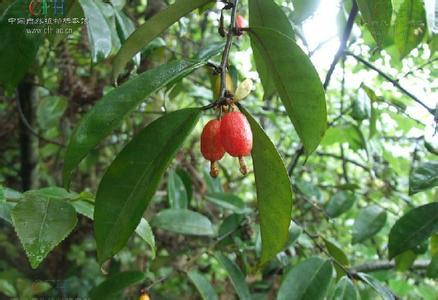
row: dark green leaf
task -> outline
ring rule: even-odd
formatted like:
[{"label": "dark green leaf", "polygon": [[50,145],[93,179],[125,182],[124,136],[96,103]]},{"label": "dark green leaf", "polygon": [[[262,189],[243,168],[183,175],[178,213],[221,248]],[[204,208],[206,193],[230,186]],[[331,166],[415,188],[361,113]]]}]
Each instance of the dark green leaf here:
[{"label": "dark green leaf", "polygon": [[326,212],[329,217],[334,218],[339,216],[347,211],[351,208],[355,201],[355,199],[354,194],[347,192],[340,191],[342,192],[337,192],[330,200],[325,208]]},{"label": "dark green leaf", "polygon": [[371,276],[365,273],[358,273],[357,275],[366,283],[370,286],[381,296],[383,300],[394,300],[396,299],[390,290],[381,284],[378,280]]},{"label": "dark green leaf", "polygon": [[132,285],[143,282],[145,279],[145,275],[143,272],[135,271],[128,271],[126,272],[122,272],[112,275],[100,284],[94,288],[90,291],[90,295],[91,299],[95,300],[106,299],[113,299],[116,294],[122,291]]},{"label": "dark green leaf", "polygon": [[365,208],[360,211],[357,217],[353,226],[353,244],[362,242],[370,238],[376,234],[382,229],[386,222],[387,214],[383,209],[376,205],[372,205]]},{"label": "dark green leaf", "polygon": [[409,192],[411,195],[421,191],[429,189],[438,186],[438,161],[429,161],[431,162],[426,162],[413,169],[410,175],[409,182]]},{"label": "dark green leaf", "polygon": [[426,19],[424,5],[422,0],[404,0],[404,1],[399,10],[395,22],[395,27],[394,40],[397,47],[402,58],[409,54],[421,42],[426,31]]},{"label": "dark green leaf", "polygon": [[369,119],[371,115],[371,101],[367,94],[363,89],[359,89],[357,97],[353,100],[352,109],[352,117],[356,120],[361,121],[367,119]]},{"label": "dark green leaf", "polygon": [[47,197],[37,196],[27,196],[25,200],[20,201],[15,207],[12,212],[12,218],[15,229],[29,259],[32,268],[37,268],[51,250],[61,242],[76,226],[77,220],[75,209],[68,203],[61,200]]},{"label": "dark green leaf", "polygon": [[270,74],[274,80],[276,88],[291,120],[304,146],[307,155],[311,154],[316,148],[320,142],[323,136],[327,126],[327,116],[324,90],[318,74],[310,60],[297,44],[291,39],[283,34],[268,28],[254,27],[249,30],[252,45],[261,55],[263,60],[268,67]]},{"label": "dark green leaf", "polygon": [[[341,248],[342,247],[333,241],[326,239],[324,239],[324,240],[327,250],[332,257],[339,263],[344,267],[348,267],[349,263],[349,259]],[[338,279],[344,275],[346,275],[345,272],[338,264],[334,263],[335,271],[336,269],[337,277]]]},{"label": "dark green leaf", "polygon": [[438,279],[438,255],[434,255],[436,256],[433,256],[431,261],[427,269],[427,273],[426,273],[429,278]]},{"label": "dark green leaf", "polygon": [[341,278],[341,279],[338,283],[335,290],[334,295],[332,299],[335,300],[359,300],[360,296],[358,291],[351,280],[346,276],[345,276]]},{"label": "dark green leaf", "polygon": [[177,111],[167,114],[148,125],[122,150],[107,170],[101,181],[97,191],[94,218],[94,226],[99,262],[103,262],[119,251],[126,243],[138,224],[145,210],[159,185],[162,176],[173,157],[192,130],[198,121],[201,110],[192,108]]},{"label": "dark green leaf", "polygon": [[224,220],[220,226],[218,230],[218,236],[219,238],[223,238],[227,236],[237,230],[242,223],[244,216],[239,214],[232,214],[227,217]]},{"label": "dark green leaf", "polygon": [[289,272],[286,275],[281,284],[277,298],[279,300],[289,300],[310,299],[315,300],[324,299],[327,292],[327,290],[332,278],[333,269],[330,261],[326,261],[317,257],[312,257],[300,263]]},{"label": "dark green leaf", "polygon": [[81,120],[70,139],[66,152],[64,166],[64,185],[69,186],[72,171],[87,154],[120,123],[125,116],[134,109],[152,93],[161,88],[176,78],[182,75],[186,75],[203,65],[206,62],[182,60],[183,61],[174,61],[156,68],[148,71],[129,81],[105,95]]},{"label": "dark green leaf", "polygon": [[209,43],[202,48],[201,49],[198,54],[197,53],[196,59],[202,60],[207,59],[211,57],[213,57],[217,55],[223,51],[225,44],[224,42],[215,42],[217,43],[212,42],[214,43]]},{"label": "dark green leaf", "polygon": [[192,180],[190,176],[185,170],[181,169],[177,169],[176,172],[181,179],[185,187],[185,189],[187,193],[189,203],[192,198],[193,194],[193,185]]},{"label": "dark green leaf", "polygon": [[226,209],[228,209],[234,212],[239,213],[245,213],[249,211],[249,209],[245,207],[245,205],[242,199],[235,195],[230,193],[209,193],[211,194],[207,194],[206,199],[211,202]]},{"label": "dark green leaf", "polygon": [[218,297],[213,287],[207,279],[202,275],[198,272],[194,271],[191,271],[187,273],[187,274],[189,278],[193,283],[197,289],[203,300],[216,300],[219,298]]},{"label": "dark green leaf", "polygon": [[407,213],[398,220],[391,229],[389,236],[388,251],[389,249],[389,258],[392,258],[405,251],[413,248],[420,244],[434,233],[438,231],[438,202],[433,203],[414,208]]},{"label": "dark green leaf", "polygon": [[289,247],[293,245],[298,239],[302,233],[302,231],[303,231],[301,227],[292,221],[291,221],[289,229],[289,237],[286,247]]},{"label": "dark green leaf", "polygon": [[101,61],[108,57],[111,52],[112,48],[111,31],[104,16],[99,8],[98,4],[94,1],[90,0],[78,0],[83,10],[84,14],[87,19],[87,29],[92,58],[92,62],[96,63]]},{"label": "dark green leaf", "polygon": [[156,215],[155,215],[151,221],[151,225],[155,227],[176,233],[185,234],[189,235],[210,236],[214,235],[214,230],[213,226],[211,222],[208,218],[203,215],[196,212],[185,209],[166,209],[161,211]]},{"label": "dark green leaf", "polygon": [[262,245],[262,254],[259,265],[263,265],[271,260],[276,254],[284,249],[289,237],[289,227],[291,218],[293,194],[288,174],[283,161],[272,142],[263,130],[248,112],[242,109],[250,124],[253,135],[253,145],[252,154],[254,169],[256,186],[258,207],[260,218],[260,226]]},{"label": "dark green leaf", "polygon": [[[249,23],[250,27],[264,27],[273,29],[284,34],[293,39],[295,35],[290,22],[285,14],[279,6],[273,0],[249,0]],[[269,98],[274,94],[276,90],[274,81],[262,57],[262,54],[253,48],[253,54],[256,65],[265,93],[264,98]]]},{"label": "dark green leaf", "polygon": [[214,0],[180,0],[156,14],[137,29],[126,41],[119,51],[113,63],[113,79],[116,80],[119,75],[123,70],[125,66],[133,56],[143,48],[148,45],[150,41],[157,37],[169,27],[191,11],[208,3]]},{"label": "dark green leaf", "polygon": [[250,292],[245,280],[245,276],[236,264],[232,261],[225,255],[221,253],[216,253],[215,256],[216,258],[227,273],[233,285],[236,292],[241,300],[247,300],[251,299]]},{"label": "dark green leaf", "polygon": [[[123,44],[127,39],[131,33],[135,30],[135,26],[132,20],[122,11],[120,11],[114,8],[114,12],[116,20],[116,26],[119,38],[122,43]],[[133,60],[136,66],[140,65],[140,62],[141,56],[139,52],[138,54],[134,56]]]},{"label": "dark green leaf", "polygon": [[[10,6],[0,18],[0,75],[0,84],[9,89],[14,89],[32,64],[34,60],[43,37],[39,34],[26,34],[26,32],[23,25],[19,25],[15,23],[12,24],[7,21],[11,18],[25,18],[29,16],[24,13],[22,6],[22,0],[17,0]],[[33,26],[29,26],[28,29],[32,30]]]},{"label": "dark green leaf", "polygon": [[188,201],[187,192],[184,184],[180,177],[177,175],[175,171],[171,171],[169,174],[168,179],[167,188],[169,204],[171,208],[175,208],[177,209],[181,208],[184,209],[188,208]]},{"label": "dark green leaf", "polygon": [[293,18],[295,22],[300,23],[302,22],[314,14],[317,9],[318,9],[320,0],[293,0],[294,10]]},{"label": "dark green leaf", "polygon": [[392,5],[391,0],[357,0],[357,4],[361,14],[366,26],[371,33],[374,39],[380,47],[382,47],[391,24],[392,9]]}]

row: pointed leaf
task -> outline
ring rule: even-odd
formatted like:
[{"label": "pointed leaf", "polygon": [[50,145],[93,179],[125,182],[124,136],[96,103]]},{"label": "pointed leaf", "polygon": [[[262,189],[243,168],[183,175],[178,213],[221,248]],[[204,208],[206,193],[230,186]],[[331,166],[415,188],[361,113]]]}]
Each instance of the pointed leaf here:
[{"label": "pointed leaf", "polygon": [[323,136],[327,126],[327,116],[324,90],[318,74],[307,56],[293,40],[283,34],[268,28],[254,27],[249,31],[253,47],[261,54],[263,59],[269,70],[270,75],[274,80],[276,88],[291,120],[303,144],[307,155],[311,154],[319,144]]},{"label": "pointed leaf", "polygon": [[145,279],[145,275],[143,272],[135,271],[128,271],[126,272],[122,272],[112,275],[104,281],[90,291],[90,297],[92,300],[109,299],[113,297],[118,293],[131,286],[132,285],[143,282]]},{"label": "pointed leaf", "polygon": [[12,220],[16,231],[30,262],[33,269],[37,268],[51,250],[67,237],[69,233],[73,230],[77,222],[77,218],[75,210],[70,204],[62,200],[39,196],[27,196],[24,200],[20,201],[15,207],[12,212]]},{"label": "pointed leaf", "polygon": [[199,118],[201,110],[192,108],[177,111],[167,114],[148,125],[122,150],[110,166],[103,177],[97,191],[94,216],[94,226],[99,262],[103,262],[119,251],[126,243],[138,224],[145,210],[159,185],[162,176],[170,162],[182,144],[195,126]]},{"label": "pointed leaf", "polygon": [[170,207],[173,208],[179,209],[180,208],[185,208],[185,210],[188,206],[188,199],[187,192],[185,188],[184,184],[180,177],[177,175],[175,171],[173,171],[169,173],[167,186],[168,198]]},{"label": "pointed leaf", "polygon": [[251,298],[250,292],[247,284],[245,280],[245,276],[244,275],[238,266],[225,255],[221,253],[216,253],[215,256],[218,261],[227,273],[232,283],[237,294],[241,300],[250,300]]},{"label": "pointed leaf", "polygon": [[300,263],[289,272],[288,272],[283,280],[278,293],[277,300],[289,300],[310,299],[315,300],[324,299],[327,292],[327,290],[332,278],[333,269],[330,261],[324,261],[323,259],[316,257],[312,257]]},{"label": "pointed leaf", "polygon": [[[290,22],[285,14],[279,6],[273,0],[249,0],[249,23],[250,27],[264,27],[273,29],[286,35],[293,39],[295,35]],[[252,46],[254,59],[265,93],[264,98],[270,98],[274,94],[276,90],[274,81],[262,57],[262,53]]]},{"label": "pointed leaf", "polygon": [[69,186],[72,171],[87,154],[120,123],[125,116],[134,109],[152,93],[161,88],[180,76],[188,74],[203,65],[205,61],[196,61],[183,60],[179,61],[174,61],[143,73],[137,77],[128,81],[119,87],[113,90],[103,97],[81,120],[70,139],[66,152],[64,166],[64,186]]},{"label": "pointed leaf", "polygon": [[101,61],[108,57],[111,52],[112,48],[111,31],[104,16],[99,8],[98,4],[94,1],[90,0],[79,0],[85,16],[87,20],[87,28],[89,43],[91,50],[92,58],[92,62],[96,63]]},{"label": "pointed leaf", "polygon": [[151,221],[151,225],[155,227],[176,233],[184,234],[188,235],[209,236],[214,235],[214,230],[213,226],[211,222],[208,218],[201,214],[196,212],[185,209],[166,209],[161,211],[156,215],[155,215]]},{"label": "pointed leaf", "polygon": [[365,273],[358,273],[357,275],[366,283],[371,287],[381,296],[383,300],[394,300],[396,299],[392,292],[386,287],[381,284],[378,280],[371,276]]},{"label": "pointed leaf", "polygon": [[411,172],[409,180],[409,192],[411,195],[424,190],[430,189],[434,187],[438,186],[438,161],[431,161],[423,163],[417,167]]},{"label": "pointed leaf", "polygon": [[391,229],[389,236],[388,250],[390,259],[405,251],[413,248],[420,244],[434,233],[438,232],[438,202],[433,203],[414,208],[407,213],[398,220]]},{"label": "pointed leaf", "polygon": [[371,33],[374,39],[379,46],[382,47],[391,24],[392,9],[392,5],[391,0],[357,0],[358,7],[366,26]]},{"label": "pointed leaf", "polygon": [[395,22],[394,42],[397,47],[402,58],[409,54],[421,42],[426,31],[426,16],[423,1],[421,0],[404,0],[397,15]]},{"label": "pointed leaf", "polygon": [[290,180],[283,161],[272,142],[263,130],[248,112],[242,109],[250,124],[253,135],[253,144],[252,155],[254,168],[260,224],[262,244],[262,254],[259,265],[263,265],[271,260],[279,252],[283,250],[289,238],[289,227],[291,218],[293,194]]},{"label": "pointed leaf", "polygon": [[180,0],[156,14],[137,29],[126,41],[119,51],[114,61],[113,68],[113,79],[116,80],[119,75],[123,70],[125,66],[133,56],[143,48],[148,45],[150,41],[157,37],[173,24],[179,20],[179,19],[195,9],[213,1],[214,0]]},{"label": "pointed leaf", "polygon": [[351,280],[346,276],[345,276],[341,278],[341,279],[338,283],[335,290],[334,295],[332,299],[335,300],[359,300],[360,296],[358,291]]},{"label": "pointed leaf", "polygon": [[[349,263],[349,259],[339,245],[333,241],[326,239],[324,239],[324,240],[327,250],[332,257],[339,263],[344,267],[348,267]],[[344,269],[337,265],[339,264],[334,264],[338,279],[344,275],[346,275]]]},{"label": "pointed leaf", "polygon": [[325,209],[327,213],[327,214],[330,218],[334,218],[339,216],[347,211],[351,208],[355,201],[355,199],[354,194],[348,192],[340,191],[335,194],[328,203]]},{"label": "pointed leaf", "polygon": [[202,275],[198,272],[194,271],[191,271],[187,273],[187,274],[189,278],[193,283],[197,289],[203,300],[218,300],[218,297],[215,291],[215,290],[209,281]]},{"label": "pointed leaf", "polygon": [[376,205],[372,205],[365,208],[360,211],[354,223],[353,228],[353,244],[362,242],[370,238],[376,234],[382,229],[386,222],[387,214],[383,209]]}]

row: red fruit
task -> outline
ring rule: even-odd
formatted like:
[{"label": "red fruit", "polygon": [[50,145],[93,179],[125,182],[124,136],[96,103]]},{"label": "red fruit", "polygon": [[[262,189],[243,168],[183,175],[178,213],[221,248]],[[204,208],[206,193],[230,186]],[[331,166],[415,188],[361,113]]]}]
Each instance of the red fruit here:
[{"label": "red fruit", "polygon": [[239,161],[241,168],[242,175],[247,173],[247,168],[244,162],[243,157],[251,154],[252,147],[253,143],[253,138],[251,129],[249,124],[246,118],[242,113],[238,112],[230,112],[224,116],[221,122],[220,133],[221,141],[224,148],[231,156],[235,157],[239,157]]},{"label": "red fruit", "polygon": [[220,136],[221,120],[210,120],[205,126],[202,132],[201,137],[201,152],[205,159],[209,160],[211,163],[211,168],[210,173],[212,177],[216,177],[218,174],[218,170],[216,161],[220,160],[224,156],[225,152],[224,148],[221,142]]},{"label": "red fruit", "polygon": [[245,19],[241,15],[237,15],[236,18],[236,28],[239,30],[243,28],[247,27],[247,23]]}]

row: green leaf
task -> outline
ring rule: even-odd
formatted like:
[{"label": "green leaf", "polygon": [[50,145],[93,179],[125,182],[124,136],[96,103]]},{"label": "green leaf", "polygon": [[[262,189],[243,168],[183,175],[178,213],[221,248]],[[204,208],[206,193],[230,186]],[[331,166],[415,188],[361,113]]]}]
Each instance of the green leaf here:
[{"label": "green leaf", "polygon": [[11,283],[4,279],[0,279],[0,293],[1,293],[7,296],[7,297],[14,298],[17,296],[17,292],[15,288]]},{"label": "green leaf", "polygon": [[[42,40],[41,34],[26,34],[26,32],[23,25],[19,25],[15,23],[12,24],[7,21],[11,18],[25,18],[29,16],[24,11],[22,7],[22,0],[17,0],[10,6],[8,8],[0,18],[0,54],[0,84],[9,89],[14,89],[19,82],[23,77],[32,64],[34,60]],[[33,26],[28,26],[29,30],[33,30]]]},{"label": "green leaf", "polygon": [[154,259],[156,255],[156,249],[155,238],[151,228],[148,222],[143,218],[141,218],[140,222],[136,228],[135,231],[150,247],[152,251],[152,259]]},{"label": "green leaf", "polygon": [[424,6],[422,0],[404,0],[404,1],[398,12],[395,22],[394,40],[397,47],[402,58],[409,54],[421,42],[426,31],[426,18]]},{"label": "green leaf", "polygon": [[181,169],[177,169],[176,172],[183,183],[186,191],[187,193],[188,201],[189,203],[193,196],[193,185],[192,180],[190,176],[185,170]]},{"label": "green leaf", "polygon": [[190,235],[207,236],[211,236],[215,234],[213,226],[211,222],[208,218],[201,214],[196,212],[185,209],[166,209],[161,211],[156,215],[155,215],[151,221],[151,225],[155,227],[176,233]]},{"label": "green leaf", "polygon": [[[121,42],[124,43],[132,32],[135,30],[135,26],[132,20],[122,11],[120,11],[114,8],[114,12],[116,20],[116,28]],[[139,52],[138,54],[134,56],[133,60],[136,66],[140,65],[141,56]]]},{"label": "green leaf", "polygon": [[250,291],[247,284],[245,280],[245,276],[237,265],[237,264],[232,261],[225,255],[221,253],[216,253],[215,256],[219,263],[224,268],[228,275],[232,283],[237,294],[241,300],[247,300],[251,299]]},{"label": "green leaf", "polygon": [[208,3],[214,0],[180,0],[169,6],[155,15],[138,28],[126,41],[119,51],[113,63],[113,79],[116,80],[119,75],[123,70],[125,66],[133,56],[143,48],[148,45],[151,41],[162,33],[169,27],[191,11]]},{"label": "green leaf", "polygon": [[409,182],[409,194],[411,195],[419,192],[425,190],[438,186],[438,161],[429,161],[431,162],[426,162],[413,169],[410,175]]},{"label": "green leaf", "polygon": [[8,202],[6,202],[0,201],[0,218],[6,221],[7,223],[12,224],[11,214],[12,208],[13,210],[14,205]]},{"label": "green leaf", "polygon": [[125,116],[134,109],[152,93],[156,91],[182,75],[186,75],[205,64],[205,61],[196,61],[182,60],[171,62],[148,71],[129,81],[105,95],[82,119],[76,128],[70,139],[65,155],[64,170],[64,186],[69,186],[72,171],[87,154],[120,123]]},{"label": "green leaf", "polygon": [[[264,27],[272,29],[282,33],[291,38],[294,39],[295,35],[289,20],[281,8],[272,0],[249,0],[249,27]],[[253,47],[253,53],[254,59],[265,93],[264,98],[271,98],[276,91],[275,83],[272,77],[270,76],[269,71],[262,57],[262,54]]]},{"label": "green leaf", "polygon": [[125,272],[122,272],[112,275],[104,281],[90,291],[90,295],[91,299],[95,300],[106,299],[114,299],[117,293],[121,292],[132,285],[143,282],[145,279],[145,275],[143,272],[135,271],[129,271]]},{"label": "green leaf", "polygon": [[351,280],[346,276],[343,276],[336,286],[335,292],[334,293],[333,300],[359,300],[360,296],[358,291]]},{"label": "green leaf", "polygon": [[51,250],[67,237],[69,233],[73,230],[77,222],[77,218],[75,210],[70,204],[62,200],[46,197],[28,195],[25,199],[19,202],[12,211],[12,220],[16,231],[30,262],[33,269],[37,268]]},{"label": "green leaf", "polygon": [[37,119],[39,124],[42,129],[49,129],[52,127],[58,127],[60,119],[63,115],[68,105],[67,99],[63,97],[58,97],[46,97],[42,99],[38,106],[37,111]]},{"label": "green leaf", "polygon": [[324,90],[318,74],[310,60],[297,44],[291,39],[283,34],[268,28],[253,27],[249,32],[251,39],[252,46],[260,53],[264,62],[268,67],[270,75],[274,80],[276,88],[291,120],[303,144],[307,155],[310,155],[316,148],[320,142],[323,136],[327,126],[327,116]]},{"label": "green leaf", "polygon": [[94,227],[99,261],[102,263],[120,250],[126,243],[138,224],[145,210],[159,185],[162,176],[170,162],[198,121],[201,110],[196,108],[190,108],[169,113],[156,120],[144,128],[119,154],[109,167],[102,179],[97,191],[94,216]]},{"label": "green leaf", "polygon": [[381,296],[383,300],[394,300],[396,299],[392,292],[387,288],[381,284],[378,280],[371,276],[365,273],[358,273],[357,275],[366,283],[371,287]]},{"label": "green leaf", "polygon": [[427,269],[427,277],[435,279],[438,279],[438,255],[434,255],[436,256],[433,256],[431,261]]},{"label": "green leaf", "polygon": [[214,288],[206,278],[198,272],[194,271],[191,271],[187,273],[187,274],[189,278],[195,286],[201,296],[202,300],[217,300],[218,298]]},{"label": "green leaf", "polygon": [[242,223],[244,216],[239,214],[231,214],[223,220],[218,230],[218,235],[219,239],[222,239],[237,230]]},{"label": "green leaf", "polygon": [[293,194],[290,180],[283,161],[272,142],[260,126],[246,110],[242,109],[250,124],[253,135],[253,144],[252,155],[254,168],[256,187],[262,245],[262,254],[259,265],[261,266],[270,261],[276,254],[284,249],[289,238],[289,227],[291,218]]},{"label": "green leaf", "polygon": [[188,198],[186,189],[184,184],[180,177],[179,177],[174,170],[169,173],[168,179],[167,188],[169,204],[171,208],[182,209],[188,209]]},{"label": "green leaf", "polygon": [[327,292],[327,290],[332,278],[333,269],[330,261],[326,261],[318,257],[312,257],[300,263],[289,272],[286,275],[281,284],[277,297],[278,300],[289,300],[310,299],[315,300],[324,299]]},{"label": "green leaf", "polygon": [[357,0],[358,7],[366,26],[371,33],[374,39],[379,46],[382,47],[389,30],[391,24],[392,10],[392,5],[391,0]]},{"label": "green leaf", "polygon": [[405,251],[413,248],[420,244],[434,233],[438,232],[438,202],[433,203],[414,208],[407,213],[398,220],[391,229],[389,236],[388,250],[390,259]]},{"label": "green leaf", "polygon": [[319,6],[320,0],[293,0],[294,9],[293,18],[295,22],[300,23],[301,23],[308,18],[313,15],[318,8]]},{"label": "green leaf", "polygon": [[346,192],[342,191],[340,191],[335,194],[328,203],[325,208],[327,214],[330,218],[334,218],[339,216],[347,211],[351,208],[355,201],[355,198],[353,193]]},{"label": "green leaf", "polygon": [[414,262],[417,256],[412,250],[408,250],[400,254],[395,257],[396,269],[397,271],[402,272],[408,271]]},{"label": "green leaf", "polygon": [[246,213],[250,210],[245,206],[245,204],[242,199],[235,195],[230,193],[210,193],[206,195],[206,199],[211,202],[217,205],[226,209],[228,209],[236,213]]},{"label": "green leaf", "polygon": [[387,214],[383,209],[376,205],[372,205],[365,208],[360,211],[354,223],[353,228],[353,238],[352,240],[353,244],[362,242],[370,238],[376,234],[382,229],[386,222]]},{"label": "green leaf", "polygon": [[357,97],[353,100],[352,109],[352,116],[355,120],[362,121],[371,117],[371,101],[367,94],[363,89],[359,89]]},{"label": "green leaf", "polygon": [[87,19],[87,31],[88,35],[89,43],[91,50],[92,62],[96,63],[101,61],[108,57],[112,49],[111,30],[108,25],[104,15],[99,8],[98,4],[94,1],[90,0],[78,0],[83,10],[84,14]]},{"label": "green leaf", "polygon": [[[330,254],[338,263],[342,264],[342,266],[347,267],[349,266],[349,259],[341,248],[342,247],[333,241],[326,239],[324,239],[324,240],[327,250]],[[339,266],[336,264],[334,264],[335,269],[337,274],[337,278],[344,276],[342,275],[346,275],[344,270]]]}]

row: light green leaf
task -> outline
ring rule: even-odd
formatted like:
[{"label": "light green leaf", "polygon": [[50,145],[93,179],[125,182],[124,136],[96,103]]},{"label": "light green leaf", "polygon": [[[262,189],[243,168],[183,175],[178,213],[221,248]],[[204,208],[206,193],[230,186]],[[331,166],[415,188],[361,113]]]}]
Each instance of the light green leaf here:
[{"label": "light green leaf", "polygon": [[398,220],[391,229],[389,236],[388,250],[390,259],[405,251],[413,248],[420,244],[434,233],[438,232],[438,202],[435,202],[412,209]]},{"label": "light green leaf", "polygon": [[206,195],[206,199],[211,202],[219,206],[237,213],[245,213],[249,211],[242,199],[235,195],[230,193],[210,193]]},{"label": "light green leaf", "polygon": [[[349,265],[349,259],[341,248],[342,247],[332,240],[324,239],[324,240],[327,250],[332,257],[339,263],[344,267],[348,267]],[[334,263],[335,271],[336,269],[337,277],[338,279],[344,275],[346,275],[345,272],[338,264]]]},{"label": "light green leaf", "polygon": [[[131,33],[135,30],[135,26],[132,20],[122,11],[120,11],[114,8],[114,12],[116,20],[116,26],[119,38],[122,43],[123,44],[127,39]],[[133,60],[136,66],[140,65],[141,56],[139,52],[138,54],[133,57]]]},{"label": "light green leaf", "polygon": [[318,8],[319,6],[320,0],[293,0],[294,10],[293,18],[295,22],[300,23],[301,23],[308,18],[313,15]]},{"label": "light green leaf", "polygon": [[[289,20],[281,8],[272,0],[249,0],[249,27],[263,27],[270,28],[279,32],[280,32],[293,39],[295,35]],[[270,98],[276,92],[275,83],[262,57],[262,54],[254,47],[252,47],[254,59],[265,93],[264,98]]]},{"label": "light green leaf", "polygon": [[429,162],[425,162],[418,166],[419,167],[414,168],[410,175],[409,182],[409,191],[410,195],[417,193],[424,190],[430,189],[434,187],[438,186],[438,161],[431,161]]},{"label": "light green leaf", "polygon": [[12,212],[12,220],[16,231],[30,262],[33,269],[37,268],[51,250],[67,237],[69,233],[73,230],[77,222],[77,218],[75,210],[70,204],[62,200],[46,197],[28,195],[25,199],[19,202],[14,208]]},{"label": "light green leaf", "polygon": [[217,300],[218,298],[214,288],[206,278],[198,272],[194,271],[191,271],[187,273],[187,274],[189,278],[195,286],[201,296],[202,300]]},{"label": "light green leaf", "polygon": [[353,244],[362,242],[370,238],[376,234],[382,229],[386,222],[387,214],[383,209],[376,205],[372,205],[365,208],[360,211],[354,223],[353,228],[353,238],[352,240]]},{"label": "light green leaf", "polygon": [[317,300],[324,299],[327,292],[327,290],[332,278],[333,269],[330,261],[326,261],[318,257],[312,257],[300,263],[289,272],[285,276],[281,284],[277,297],[278,300],[303,300],[308,299]]},{"label": "light green leaf", "polygon": [[250,124],[253,135],[253,145],[252,154],[256,185],[258,209],[260,218],[260,226],[262,245],[262,254],[259,265],[261,266],[270,261],[276,254],[284,249],[289,238],[289,227],[291,218],[293,194],[290,180],[283,161],[272,142],[260,126],[246,110],[242,109]]},{"label": "light green leaf", "polygon": [[358,273],[357,275],[366,283],[371,287],[381,296],[383,300],[394,300],[396,299],[391,291],[386,287],[381,284],[378,280],[371,276],[365,273]]},{"label": "light green leaf", "polygon": [[0,219],[2,219],[6,221],[7,223],[12,224],[11,213],[12,210],[14,206],[13,204],[8,202],[0,201]]},{"label": "light green leaf", "polygon": [[68,105],[67,99],[63,97],[58,97],[46,97],[42,99],[38,106],[37,111],[37,118],[38,122],[42,129],[48,129],[52,127],[58,127],[60,119],[63,115]]},{"label": "light green leaf", "polygon": [[400,254],[395,257],[396,269],[397,271],[402,272],[408,271],[414,262],[417,256],[412,250],[408,250]]},{"label": "light green leaf", "polygon": [[426,18],[423,0],[404,0],[404,1],[398,12],[395,22],[394,40],[397,47],[402,58],[409,54],[422,40],[426,32]]},{"label": "light green leaf", "polygon": [[0,293],[1,293],[7,296],[7,297],[14,298],[17,296],[17,292],[14,286],[8,281],[4,279],[0,279]]},{"label": "light green leaf", "polygon": [[346,276],[345,276],[341,278],[341,279],[338,283],[335,290],[332,300],[359,300],[360,296],[358,291],[351,280]]},{"label": "light green leaf", "polygon": [[241,300],[250,300],[251,298],[250,292],[247,284],[245,280],[245,276],[244,275],[238,266],[225,255],[221,253],[216,253],[215,256],[219,263],[224,268],[228,275],[232,283],[237,294]]},{"label": "light green leaf", "polygon": [[87,154],[120,123],[125,116],[134,109],[151,94],[177,78],[188,74],[194,70],[205,64],[205,61],[195,61],[184,60],[180,61],[174,61],[143,73],[137,77],[128,81],[119,87],[106,94],[82,119],[76,128],[70,139],[65,155],[64,170],[64,186],[69,186],[72,171]]},{"label": "light green leaf", "polygon": [[392,5],[391,0],[357,0],[358,7],[366,26],[371,33],[374,39],[379,46],[382,47],[391,24],[392,9]]},{"label": "light green leaf", "polygon": [[151,225],[158,228],[177,233],[189,235],[207,236],[211,236],[215,234],[213,226],[211,222],[208,218],[201,214],[196,212],[185,209],[166,209],[161,211],[151,219]]},{"label": "light green leaf", "polygon": [[137,29],[126,41],[119,51],[113,63],[113,79],[116,80],[119,75],[123,70],[125,66],[134,55],[147,45],[151,41],[165,31],[169,27],[176,22],[182,17],[195,9],[213,1],[214,0],[180,0],[156,14]]},{"label": "light green leaf", "polygon": [[436,256],[433,256],[431,261],[427,269],[426,273],[428,278],[438,279],[438,255],[434,255]]},{"label": "light green leaf", "polygon": [[94,1],[90,0],[78,0],[83,10],[84,14],[87,19],[87,29],[92,60],[93,64],[101,61],[108,57],[112,49],[111,30],[108,25],[104,15],[99,8],[98,4]]},{"label": "light green leaf", "polygon": [[184,184],[180,177],[179,177],[174,170],[169,173],[168,179],[167,188],[169,204],[171,208],[182,209],[188,209],[188,199],[187,192],[185,188]]},{"label": "light green leaf", "polygon": [[342,191],[338,192],[332,197],[328,203],[325,208],[327,214],[330,218],[334,218],[339,216],[347,211],[351,208],[355,201],[355,198],[353,193],[346,192]]},{"label": "light green leaf", "polygon": [[325,132],[327,125],[327,116],[324,90],[318,74],[310,60],[297,44],[291,39],[283,34],[268,28],[254,27],[249,30],[252,45],[261,55],[266,65],[268,66],[270,74],[274,80],[276,88],[291,120],[304,146],[306,154],[309,155],[314,151],[319,144]]},{"label": "light green leaf", "polygon": [[97,191],[94,218],[94,227],[99,261],[102,263],[120,250],[126,243],[138,224],[145,210],[159,185],[162,176],[170,162],[198,121],[201,110],[196,108],[189,108],[169,113],[156,120],[144,128],[119,154],[107,170],[101,181]]},{"label": "light green leaf", "polygon": [[371,117],[371,101],[364,89],[359,89],[357,97],[353,100],[352,109],[352,116],[355,120],[362,121]]},{"label": "light green leaf", "polygon": [[104,281],[90,291],[90,297],[92,300],[109,299],[113,299],[117,294],[121,292],[125,289],[132,285],[143,282],[145,279],[145,275],[143,272],[135,271],[129,271],[125,272],[122,272],[112,275]]}]

